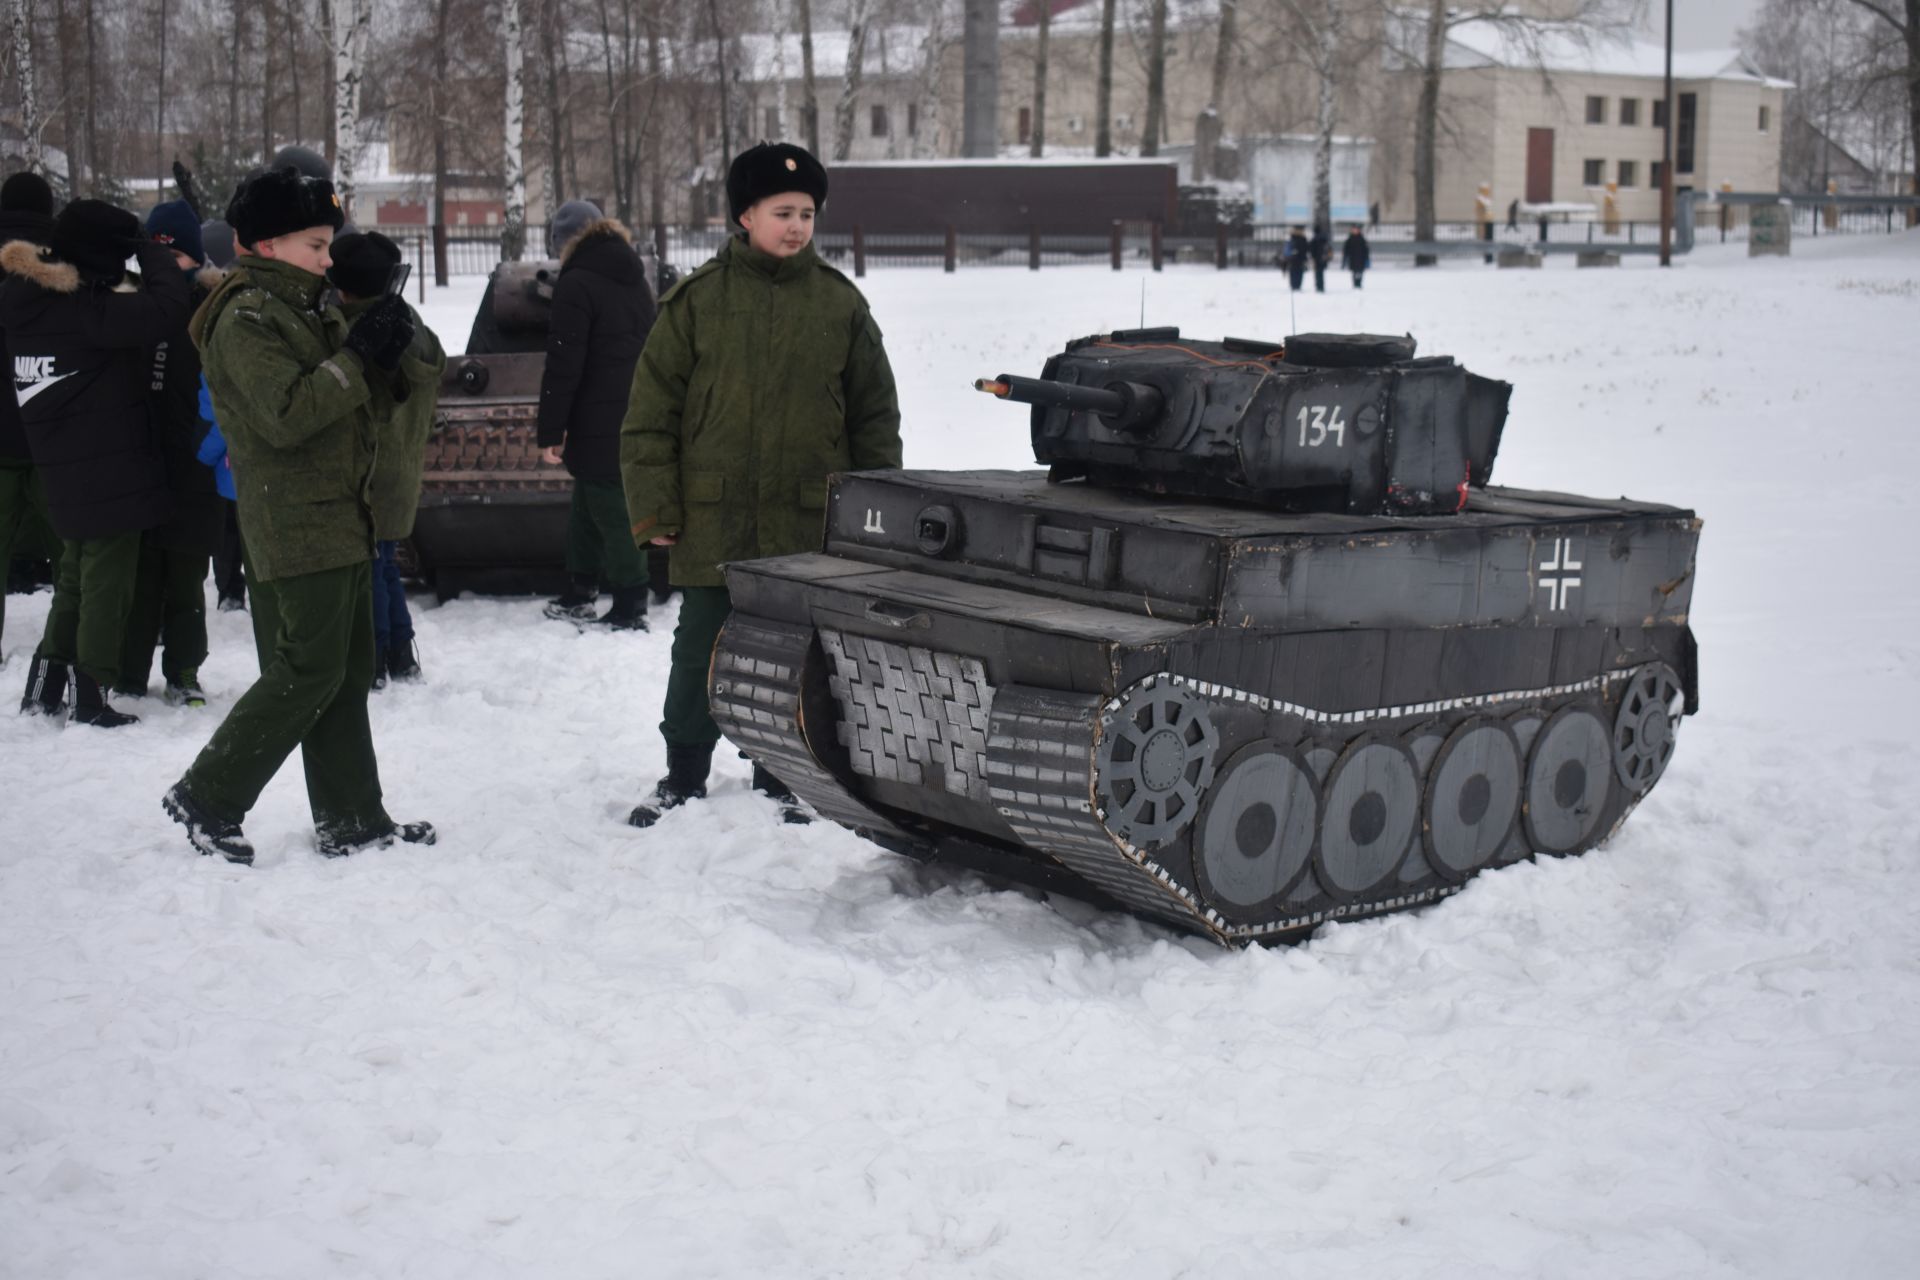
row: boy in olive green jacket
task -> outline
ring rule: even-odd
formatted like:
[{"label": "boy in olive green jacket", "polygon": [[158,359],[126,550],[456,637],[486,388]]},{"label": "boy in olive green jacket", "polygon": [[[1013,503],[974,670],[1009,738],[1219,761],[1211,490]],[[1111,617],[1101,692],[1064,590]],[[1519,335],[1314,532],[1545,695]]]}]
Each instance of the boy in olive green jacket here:
[{"label": "boy in olive green jacket", "polygon": [[[877,326],[854,284],[821,261],[811,246],[815,216],[827,193],[827,173],[808,151],[789,144],[761,144],[733,159],[727,182],[730,212],[742,232],[665,296],[637,368],[621,442],[622,477],[635,540],[670,547],[670,578],[683,592],[662,725],[669,772],[628,821],[650,827],[664,811],[703,796],[713,748],[720,734],[707,709],[706,678],[714,644],[730,608],[721,562],[819,549],[830,472],[901,466],[899,414],[893,379]],[[753,786],[781,802],[789,820],[805,821],[785,785],[756,765]]]},{"label": "boy in olive green jacket", "polygon": [[351,323],[327,300],[329,249],[344,216],[331,184],[288,168],[263,173],[241,186],[226,214],[244,254],[190,324],[232,462],[261,672],[162,804],[201,852],[248,864],[254,854],[239,825],[288,755],[300,747],[320,852],[333,857],[394,840],[431,844],[435,835],[429,823],[396,824],[384,809],[366,707],[373,661],[370,572],[374,543],[370,489],[379,439],[369,407],[379,380],[391,385],[414,334],[409,310],[400,299],[384,299]]}]

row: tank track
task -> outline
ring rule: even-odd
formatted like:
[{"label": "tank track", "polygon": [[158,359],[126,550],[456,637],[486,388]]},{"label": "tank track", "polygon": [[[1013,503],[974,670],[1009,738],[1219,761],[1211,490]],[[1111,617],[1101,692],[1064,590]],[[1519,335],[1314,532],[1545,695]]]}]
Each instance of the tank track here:
[{"label": "tank track", "polygon": [[[867,804],[847,784],[863,775],[975,793],[1034,859],[1050,859],[1128,911],[1232,946],[1304,937],[1320,924],[1416,907],[1453,895],[1478,871],[1542,853],[1578,852],[1608,838],[1657,780],[1671,752],[1679,685],[1667,668],[1654,662],[1560,685],[1336,713],[1174,673],[1157,673],[1110,697],[985,682],[972,659],[735,613],[721,636],[710,678],[714,716],[724,732],[819,812],[899,852],[938,856],[939,834],[909,829]],[[1312,825],[1305,840],[1269,833],[1268,847],[1290,864],[1259,905],[1222,911],[1202,870],[1200,821],[1250,751],[1272,769],[1297,768]],[[1495,813],[1510,812],[1453,862],[1436,855],[1432,786],[1443,765],[1464,748],[1472,770],[1477,746],[1506,771],[1481,765],[1478,776],[1497,775]],[[1331,823],[1323,811],[1363,787],[1384,791],[1391,822],[1415,823],[1379,845],[1391,856],[1339,888],[1340,865],[1327,858],[1362,805],[1351,803]],[[1184,734],[1185,749],[1127,747],[1163,729]],[[1269,772],[1244,794],[1267,802],[1273,795]],[[1554,797],[1568,777],[1567,760],[1581,765],[1573,791]],[[1222,754],[1218,721],[1239,750]],[[863,680],[848,655],[857,649],[866,660]],[[1365,782],[1337,785],[1348,768]]]}]

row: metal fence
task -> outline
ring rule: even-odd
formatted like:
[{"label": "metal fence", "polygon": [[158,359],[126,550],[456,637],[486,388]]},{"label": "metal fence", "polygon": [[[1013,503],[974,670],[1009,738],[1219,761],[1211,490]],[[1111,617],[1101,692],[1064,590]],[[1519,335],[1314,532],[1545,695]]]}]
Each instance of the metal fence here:
[{"label": "metal fence", "polygon": [[[1295,223],[1279,223],[1178,235],[1146,223],[1091,227],[1085,233],[973,233],[938,227],[911,233],[867,233],[857,228],[820,230],[814,243],[822,256],[850,274],[895,267],[970,269],[981,267],[1155,269],[1166,263],[1206,264],[1226,268],[1273,268]],[[1375,258],[1404,256],[1433,245],[1456,246],[1470,255],[1469,244],[1486,243],[1490,254],[1505,246],[1540,245],[1568,253],[1582,245],[1640,251],[1658,244],[1658,221],[1553,219],[1490,223],[1458,221],[1437,223],[1432,240],[1417,243],[1411,222],[1382,222],[1364,227]],[[437,277],[436,259],[443,257],[448,277],[486,276],[503,260],[498,226],[429,227],[414,225],[379,228],[400,243],[423,279]],[[1903,202],[1883,204],[1791,202],[1794,235],[1890,234],[1908,226],[1910,198]],[[710,258],[729,236],[723,227],[709,225],[641,228],[666,263],[684,275]],[[1701,204],[1695,205],[1695,244],[1746,240],[1750,203]],[[540,257],[547,243],[546,225],[528,226],[527,257]],[[1349,223],[1337,224],[1332,242],[1335,259]]]}]

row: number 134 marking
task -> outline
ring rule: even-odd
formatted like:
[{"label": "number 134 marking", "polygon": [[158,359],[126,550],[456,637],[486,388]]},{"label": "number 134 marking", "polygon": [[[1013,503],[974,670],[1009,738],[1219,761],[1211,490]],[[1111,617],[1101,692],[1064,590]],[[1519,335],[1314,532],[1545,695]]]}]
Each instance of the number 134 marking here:
[{"label": "number 134 marking", "polygon": [[1341,414],[1341,406],[1314,405],[1301,407],[1297,414],[1300,432],[1299,443],[1301,447],[1321,447],[1331,435],[1336,447],[1344,447],[1344,433],[1347,425]]}]

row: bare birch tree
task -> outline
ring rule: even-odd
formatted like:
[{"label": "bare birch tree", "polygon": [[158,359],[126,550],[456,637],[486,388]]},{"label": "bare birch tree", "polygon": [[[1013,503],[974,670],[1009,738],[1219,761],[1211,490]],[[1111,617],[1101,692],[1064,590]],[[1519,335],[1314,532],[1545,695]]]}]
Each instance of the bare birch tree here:
[{"label": "bare birch tree", "polygon": [[520,0],[502,0],[502,21],[506,63],[503,168],[505,195],[501,242],[504,261],[520,261],[526,245],[526,185],[523,152],[525,125],[525,57]]},{"label": "bare birch tree", "polygon": [[27,169],[40,174],[44,169],[41,136],[42,123],[36,108],[33,52],[27,0],[8,0],[14,68],[21,107],[21,123]]},{"label": "bare birch tree", "polygon": [[1316,79],[1316,101],[1313,163],[1312,225],[1331,232],[1331,155],[1337,120],[1338,95],[1344,69],[1352,63],[1353,16],[1351,0],[1278,0],[1284,10],[1297,26],[1302,37],[1296,44]]},{"label": "bare birch tree", "polygon": [[872,0],[850,0],[847,55],[845,71],[836,109],[833,161],[842,162],[848,159],[853,139],[857,101],[861,87],[866,39],[872,11]]},{"label": "bare birch tree", "polygon": [[930,158],[939,155],[939,137],[946,96],[944,89],[944,67],[946,56],[952,44],[953,33],[947,0],[930,0],[922,46],[917,88],[919,113],[912,150],[915,158]]},{"label": "bare birch tree", "polygon": [[807,149],[817,157],[820,153],[819,130],[819,111],[812,32],[811,0],[797,0],[803,70],[803,95],[804,133]]},{"label": "bare birch tree", "polygon": [[365,49],[371,21],[371,0],[333,0],[336,25],[333,33],[337,152],[334,166],[336,190],[348,219],[353,216],[352,204],[355,188],[360,103]]},{"label": "bare birch tree", "polygon": [[1870,14],[1894,34],[1904,48],[1905,62],[1903,79],[1908,111],[1908,147],[1913,165],[1910,191],[1920,195],[1920,0],[1904,0],[1904,13],[1897,11],[1898,0],[1850,0],[1854,5]]},{"label": "bare birch tree", "polygon": [[1238,0],[1221,0],[1209,86],[1208,104],[1196,120],[1194,134],[1194,170],[1196,181],[1219,176],[1218,150],[1224,134],[1223,110],[1232,54],[1237,34]]}]

